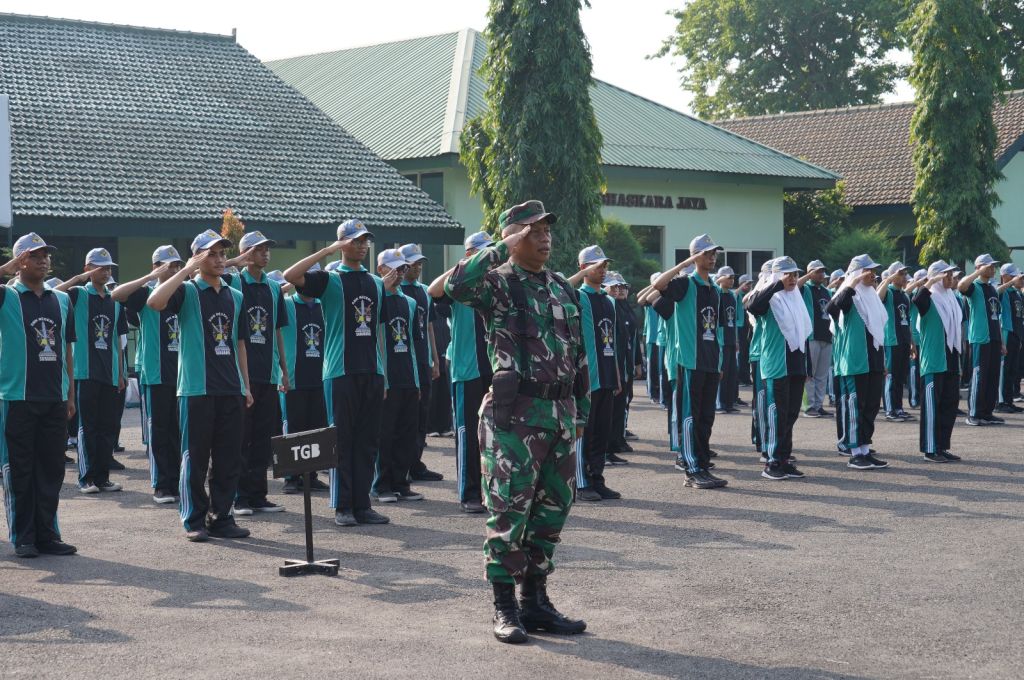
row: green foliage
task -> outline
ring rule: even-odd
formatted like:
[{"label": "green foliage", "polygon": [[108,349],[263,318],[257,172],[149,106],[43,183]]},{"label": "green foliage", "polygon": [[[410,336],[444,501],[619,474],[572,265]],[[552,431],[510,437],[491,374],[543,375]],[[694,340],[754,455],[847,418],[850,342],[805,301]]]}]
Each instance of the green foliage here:
[{"label": "green foliage", "polygon": [[600,195],[604,182],[600,166],[601,137],[589,98],[592,66],[590,52],[579,19],[581,0],[491,0],[486,31],[488,50],[480,73],[488,83],[485,95],[487,110],[466,125],[460,139],[460,160],[466,168],[473,193],[481,198],[484,210],[484,227],[495,234],[499,214],[507,207],[529,199],[537,199],[558,216],[551,267],[572,270],[576,251],[592,239],[593,230],[601,223]]},{"label": "green foliage", "polygon": [[626,224],[617,218],[609,218],[595,230],[596,241],[608,256],[613,258],[612,269],[619,272],[630,284],[633,291],[638,291],[649,284],[649,276],[659,269],[659,263],[655,260],[644,258],[641,244]]},{"label": "green foliage", "polygon": [[921,246],[921,262],[928,262],[938,258],[961,261],[983,252],[991,252],[995,258],[1006,260],[1009,251],[998,234],[992,210],[999,200],[993,186],[1002,176],[995,163],[996,131],[992,115],[994,103],[1003,85],[999,55],[1001,42],[994,22],[986,13],[982,0],[921,0],[906,25],[914,55],[909,78],[916,91],[916,107],[910,128],[916,178],[912,204],[917,221],[916,243]]},{"label": "green foliage", "polygon": [[[832,189],[817,191],[803,191],[784,193],[784,252],[795,259],[802,268],[813,259],[822,259],[822,248],[851,230],[849,218],[853,209],[845,202],[844,185],[841,181]],[[846,265],[846,263],[825,261],[834,268]]]},{"label": "green foliage", "polygon": [[883,264],[894,261],[898,255],[898,248],[896,239],[889,234],[888,230],[880,225],[875,225],[867,229],[859,228],[852,228],[837,236],[823,247],[820,259],[831,267],[846,269],[850,261],[854,256],[865,253],[869,254],[875,261]]},{"label": "green foliage", "polygon": [[694,94],[693,109],[701,117],[713,119],[835,107],[879,102],[882,95],[893,91],[895,81],[902,76],[902,69],[890,58],[890,51],[903,45],[898,28],[908,0],[694,0],[672,14],[678,22],[675,34],[665,41],[657,57],[670,53],[683,58],[682,87]]},{"label": "green foliage", "polygon": [[1001,64],[1005,80],[1005,89],[1024,89],[1024,0],[988,0],[986,8],[996,25],[1001,42],[1000,48]]}]

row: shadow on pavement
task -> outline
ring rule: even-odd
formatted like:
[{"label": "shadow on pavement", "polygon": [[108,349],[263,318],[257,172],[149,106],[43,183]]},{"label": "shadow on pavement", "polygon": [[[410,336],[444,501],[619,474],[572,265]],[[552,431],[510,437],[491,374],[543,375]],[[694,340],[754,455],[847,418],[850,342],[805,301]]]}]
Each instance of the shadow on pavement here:
[{"label": "shadow on pavement", "polygon": [[[131,638],[119,632],[91,626],[96,616],[84,610],[70,606],[53,604],[40,600],[0,592],[0,639],[9,644],[16,642],[39,644],[93,643],[108,643],[130,642]],[[65,631],[68,636],[54,639],[33,639],[33,635],[55,630]]]}]

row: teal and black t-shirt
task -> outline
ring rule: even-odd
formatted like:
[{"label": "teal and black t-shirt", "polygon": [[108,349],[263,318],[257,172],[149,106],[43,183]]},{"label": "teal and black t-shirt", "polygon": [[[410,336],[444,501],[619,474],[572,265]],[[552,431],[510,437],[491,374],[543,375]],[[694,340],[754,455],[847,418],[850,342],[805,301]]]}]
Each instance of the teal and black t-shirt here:
[{"label": "teal and black t-shirt", "polygon": [[429,346],[429,325],[434,319],[433,303],[427,292],[427,287],[419,281],[401,283],[399,290],[416,302],[416,318],[412,333],[415,347],[418,371],[421,376],[430,376],[430,370],[433,365],[433,358]]},{"label": "teal and black t-shirt", "polygon": [[306,273],[303,287],[297,289],[300,294],[320,299],[326,328],[323,379],[327,380],[346,375],[373,373],[385,376],[384,359],[378,347],[378,335],[381,322],[380,316],[383,294],[382,279],[371,274],[364,268],[355,269],[342,265],[334,272],[319,271]]},{"label": "teal and black t-shirt", "polygon": [[758,367],[761,377],[766,380],[772,380],[790,376],[803,376],[807,375],[806,341],[802,343],[802,349],[791,351],[771,307],[771,299],[775,294],[784,290],[784,284],[779,280],[774,285],[763,288],[752,295],[746,303],[745,310],[758,319],[758,326],[760,330]]},{"label": "teal and black t-shirt", "polygon": [[11,401],[63,402],[67,399],[69,383],[66,360],[66,345],[76,341],[76,330],[69,295],[45,287],[39,295],[19,282],[9,286],[0,286],[0,344],[2,355],[0,362],[0,400]]},{"label": "teal and black t-shirt", "polygon": [[157,312],[146,305],[149,296],[154,288],[153,284],[142,287],[130,295],[124,304],[126,310],[139,316],[140,339],[137,350],[137,364],[142,385],[175,385],[177,380],[179,345],[179,330],[177,314],[166,310]]},{"label": "teal and black t-shirt", "polygon": [[695,273],[689,276],[678,277],[669,282],[662,296],[655,305],[656,311],[673,326],[674,345],[666,348],[666,355],[672,354],[677,365],[693,370],[709,372],[719,372],[720,348],[718,341],[718,332],[720,301],[717,288]]},{"label": "teal and black t-shirt", "polygon": [[912,339],[911,318],[911,308],[909,299],[905,292],[895,286],[890,285],[886,296],[885,305],[887,316],[884,344],[889,347],[896,346],[905,346],[910,344]]},{"label": "teal and black t-shirt", "polygon": [[449,324],[451,336],[447,354],[452,382],[462,382],[482,378],[489,382],[492,375],[492,367],[487,353],[486,332],[482,316],[472,308],[456,301],[447,296],[434,303],[437,305],[447,305],[450,312]]},{"label": "teal and black t-shirt", "polygon": [[115,353],[120,351],[120,336],[128,332],[127,323],[124,317],[122,306],[114,301],[105,290],[102,297],[91,282],[83,286],[76,286],[67,291],[73,309],[76,328],[76,341],[74,347],[74,376],[76,380],[93,380],[110,385],[118,385],[122,371]]},{"label": "teal and black t-shirt", "polygon": [[387,356],[388,388],[419,388],[417,349],[414,339],[415,327],[417,321],[417,305],[414,299],[399,292],[393,293],[385,292],[382,319],[386,329],[385,346]]},{"label": "teal and black t-shirt", "polygon": [[179,349],[178,396],[220,396],[245,394],[244,385],[237,357],[236,345],[242,308],[242,294],[222,281],[219,291],[200,278],[182,284],[169,299],[166,310],[177,314],[180,331]]},{"label": "teal and black t-shirt", "polygon": [[618,384],[616,366],[616,313],[614,300],[604,292],[596,290],[585,284],[579,288],[582,313],[582,326],[590,373],[590,383],[591,391],[603,388],[615,389]]},{"label": "teal and black t-shirt", "polygon": [[720,326],[722,338],[722,345],[726,347],[735,347],[737,344],[737,320],[738,312],[736,299],[731,290],[727,291],[719,289],[720,306],[719,313]]},{"label": "teal and black t-shirt", "polygon": [[972,284],[969,294],[965,296],[970,310],[969,315],[968,341],[973,344],[983,344],[991,342],[998,342],[1000,338],[1000,317],[1001,307],[997,291],[991,283],[986,283],[976,279]]},{"label": "teal and black t-shirt", "polygon": [[268,279],[262,271],[258,280],[246,269],[236,276],[226,275],[223,279],[233,288],[242,292],[243,304],[243,327],[239,331],[246,347],[248,373],[251,384],[273,384],[279,369],[274,364],[276,335],[276,330],[287,325],[287,317],[284,307],[284,298],[278,282]]},{"label": "teal and black t-shirt", "polygon": [[827,310],[828,303],[831,298],[831,294],[825,286],[812,282],[808,282],[802,288],[801,292],[810,317],[812,322],[812,329],[811,340],[831,343],[833,340],[831,330],[831,318]]},{"label": "teal and black t-shirt", "polygon": [[[282,337],[284,344],[285,360],[292,388],[297,390],[314,389],[321,389],[323,382],[324,322],[323,312],[319,301],[315,299],[305,300],[296,293],[285,297],[285,308],[288,319],[288,325],[282,328]],[[276,366],[275,377],[280,382],[280,369]]]}]

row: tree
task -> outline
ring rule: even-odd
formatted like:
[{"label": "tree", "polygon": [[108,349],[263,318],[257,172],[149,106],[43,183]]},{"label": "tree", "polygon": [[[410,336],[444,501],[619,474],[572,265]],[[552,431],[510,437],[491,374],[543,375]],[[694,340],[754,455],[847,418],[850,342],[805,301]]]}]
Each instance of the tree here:
[{"label": "tree", "polygon": [[903,44],[898,28],[908,0],[694,0],[673,14],[678,22],[675,34],[666,40],[656,57],[671,53],[683,58],[681,86],[694,94],[693,109],[700,117],[712,119],[878,103],[882,95],[892,92],[903,71],[892,59],[890,52]]},{"label": "tree", "polygon": [[989,0],[985,7],[995,23],[1002,42],[1000,47],[1001,63],[1004,75],[1006,89],[1024,89],[1024,0]]},{"label": "tree", "polygon": [[592,62],[579,17],[582,0],[491,0],[485,34],[488,46],[481,73],[487,82],[485,111],[466,125],[460,139],[460,158],[469,176],[472,192],[482,198],[485,228],[495,233],[498,215],[507,207],[528,199],[539,199],[558,216],[551,267],[571,268],[576,250],[592,240],[591,233],[600,223],[600,196],[604,183],[600,165],[601,137],[590,101]]},{"label": "tree", "polygon": [[982,0],[921,0],[907,24],[914,56],[909,79],[914,87],[916,106],[911,125],[911,140],[916,177],[912,201],[917,222],[916,243],[921,246],[921,263],[936,259],[965,260],[981,252],[991,252],[994,257],[1005,260],[1010,253],[998,233],[992,210],[999,200],[993,186],[1002,176],[995,163],[996,131],[992,115],[994,103],[1003,86],[996,25],[987,14]]},{"label": "tree", "polygon": [[898,254],[897,240],[889,234],[887,229],[879,225],[875,225],[869,228],[853,228],[838,235],[824,246],[819,258],[831,266],[845,270],[852,258],[857,255],[865,253],[869,254],[876,262],[884,264],[894,261]]},{"label": "tree", "polygon": [[659,269],[659,263],[655,260],[644,257],[641,244],[627,224],[616,218],[608,218],[596,231],[596,241],[608,256],[613,258],[611,268],[621,274],[630,284],[633,291],[638,291],[649,284],[649,276]]},{"label": "tree", "polygon": [[[794,258],[802,268],[813,259],[823,259],[822,248],[827,244],[849,232],[851,227],[849,219],[852,209],[845,201],[844,184],[840,180],[834,188],[820,191],[799,191],[784,193],[784,248],[787,255]],[[833,266],[844,266],[846,262],[835,262]]]}]

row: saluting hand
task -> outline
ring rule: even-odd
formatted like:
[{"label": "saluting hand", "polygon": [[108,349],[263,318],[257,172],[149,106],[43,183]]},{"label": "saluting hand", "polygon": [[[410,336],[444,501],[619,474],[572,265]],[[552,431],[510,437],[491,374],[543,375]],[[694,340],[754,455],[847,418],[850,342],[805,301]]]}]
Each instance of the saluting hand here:
[{"label": "saluting hand", "polygon": [[531,232],[531,225],[519,224],[513,224],[506,227],[502,230],[502,239],[508,248],[512,248],[520,243]]},{"label": "saluting hand", "polygon": [[392,269],[386,274],[385,274],[382,280],[383,280],[384,287],[393,292],[399,281],[399,273],[397,269]]},{"label": "saluting hand", "polygon": [[203,250],[193,256],[188,260],[183,268],[187,275],[190,276],[199,270],[201,262],[207,258],[209,254],[209,250]]},{"label": "saluting hand", "polygon": [[12,259],[0,267],[0,275],[8,277],[16,275],[23,266],[27,265],[32,251],[26,251],[17,257]]}]

